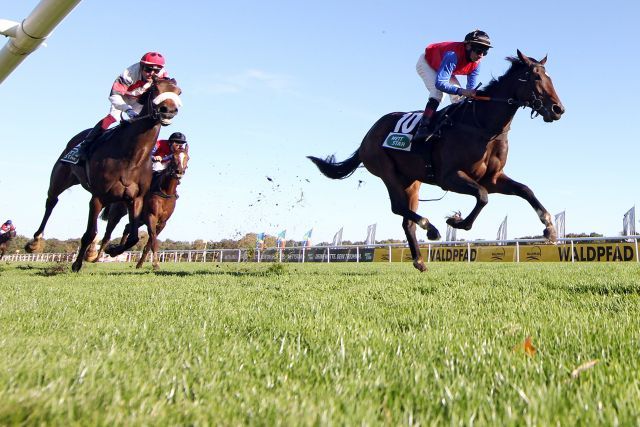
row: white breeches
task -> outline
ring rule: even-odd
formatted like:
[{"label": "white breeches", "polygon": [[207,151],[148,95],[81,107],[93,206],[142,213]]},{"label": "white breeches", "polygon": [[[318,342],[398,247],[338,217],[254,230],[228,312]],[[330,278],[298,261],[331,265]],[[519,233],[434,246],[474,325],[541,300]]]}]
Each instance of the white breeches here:
[{"label": "white breeches", "polygon": [[[429,93],[429,97],[437,100],[441,103],[444,93],[435,87],[437,75],[437,71],[432,68],[426,61],[424,53],[421,54],[416,65],[416,71],[423,81]],[[460,101],[462,97],[458,95],[454,95],[448,94],[452,103]],[[455,86],[462,87],[456,77],[452,74],[450,81]]]}]

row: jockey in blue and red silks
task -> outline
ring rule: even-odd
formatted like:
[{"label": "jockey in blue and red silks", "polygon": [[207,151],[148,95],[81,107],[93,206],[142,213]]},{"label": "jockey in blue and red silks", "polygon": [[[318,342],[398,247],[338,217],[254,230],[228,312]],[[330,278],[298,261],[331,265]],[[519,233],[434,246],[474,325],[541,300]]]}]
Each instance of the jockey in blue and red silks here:
[{"label": "jockey in blue and red silks", "polygon": [[11,232],[15,232],[16,229],[12,222],[12,220],[7,220],[0,228],[0,235]]},{"label": "jockey in blue and red silks", "polygon": [[158,140],[151,153],[152,163],[152,168],[154,173],[158,173],[164,170],[173,157],[173,144],[186,144],[187,140],[184,134],[180,132],[173,132],[167,140]]},{"label": "jockey in blue and red silks", "polygon": [[141,60],[125,69],[121,75],[117,77],[112,86],[109,98],[111,105],[110,113],[97,123],[85,138],[81,153],[85,159],[91,145],[112,123],[123,120],[130,120],[138,116],[144,105],[138,104],[138,98],[148,90],[153,83],[153,77],[164,78],[169,77],[165,68],[165,58],[158,52],[148,52],[142,56]]},{"label": "jockey in blue and red silks", "polygon": [[[476,93],[475,89],[481,59],[488,53],[488,49],[492,47],[489,36],[484,31],[474,30],[466,35],[463,42],[445,42],[430,44],[420,56],[416,65],[416,69],[423,81],[429,92],[429,99],[417,132],[413,140],[422,141],[426,139],[430,131],[431,119],[443,97],[444,93],[449,94],[452,102],[458,102],[462,96],[473,97]],[[461,87],[456,75],[466,75],[466,89]]]}]

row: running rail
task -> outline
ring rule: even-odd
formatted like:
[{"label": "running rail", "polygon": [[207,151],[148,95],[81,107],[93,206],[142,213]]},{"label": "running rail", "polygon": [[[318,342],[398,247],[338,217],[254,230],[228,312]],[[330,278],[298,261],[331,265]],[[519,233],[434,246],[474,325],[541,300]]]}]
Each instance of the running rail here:
[{"label": "running rail", "polygon": [[10,39],[0,51],[0,85],[7,77],[27,56],[41,45],[59,23],[79,4],[82,0],[41,0],[31,14],[20,23],[0,18],[0,33]]}]

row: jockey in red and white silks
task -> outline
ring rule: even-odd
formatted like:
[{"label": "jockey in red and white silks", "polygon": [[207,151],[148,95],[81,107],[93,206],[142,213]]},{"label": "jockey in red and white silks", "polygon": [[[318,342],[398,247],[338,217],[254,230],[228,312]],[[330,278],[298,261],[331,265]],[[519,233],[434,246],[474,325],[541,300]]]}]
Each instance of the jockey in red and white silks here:
[{"label": "jockey in red and white silks", "polygon": [[102,121],[110,123],[103,123],[103,129],[105,129],[114,122],[122,120],[122,113],[126,113],[126,118],[133,118],[130,110],[133,110],[134,116],[139,114],[144,106],[138,103],[138,98],[150,88],[153,82],[152,75],[154,74],[159,78],[165,78],[169,76],[164,66],[164,58],[160,54],[153,52],[149,52],[142,57],[141,61],[130,66],[123,71],[113,83],[109,98],[112,105],[108,116]]}]

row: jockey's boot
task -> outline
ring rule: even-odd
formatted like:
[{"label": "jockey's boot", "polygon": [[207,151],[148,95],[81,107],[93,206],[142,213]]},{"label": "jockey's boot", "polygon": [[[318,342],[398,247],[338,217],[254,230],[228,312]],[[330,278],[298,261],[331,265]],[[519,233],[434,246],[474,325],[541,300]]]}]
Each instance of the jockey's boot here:
[{"label": "jockey's boot", "polygon": [[426,141],[431,135],[431,120],[439,104],[439,101],[433,98],[429,98],[428,102],[426,106],[421,120],[417,131],[414,137],[413,136],[413,141],[418,143]]},{"label": "jockey's boot", "polygon": [[84,161],[88,160],[92,152],[91,148],[95,140],[105,132],[105,129],[103,129],[103,122],[101,119],[89,132],[85,137],[80,146],[80,149],[78,154],[80,159]]}]

